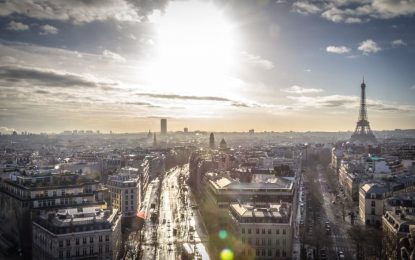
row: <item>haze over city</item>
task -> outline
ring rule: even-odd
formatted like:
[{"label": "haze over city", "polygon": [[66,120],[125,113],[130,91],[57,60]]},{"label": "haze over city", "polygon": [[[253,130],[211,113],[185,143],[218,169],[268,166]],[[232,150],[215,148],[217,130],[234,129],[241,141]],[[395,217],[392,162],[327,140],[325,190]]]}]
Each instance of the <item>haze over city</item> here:
[{"label": "haze over city", "polygon": [[415,0],[0,0],[0,260],[79,260],[371,260],[413,260],[415,253]]},{"label": "haze over city", "polygon": [[386,0],[360,1],[351,0],[337,1],[126,1],[113,0],[97,1],[17,1],[7,0],[0,3],[0,132],[10,134],[13,130],[35,132],[61,132],[65,130],[84,129],[119,132],[134,132],[159,131],[159,118],[169,118],[169,131],[177,131],[187,127],[191,130],[224,131],[247,131],[252,128],[258,131],[341,131],[354,130],[359,108],[360,85],[364,76],[366,84],[367,107],[372,128],[376,130],[415,128],[415,76],[413,72],[415,65],[414,2]]}]

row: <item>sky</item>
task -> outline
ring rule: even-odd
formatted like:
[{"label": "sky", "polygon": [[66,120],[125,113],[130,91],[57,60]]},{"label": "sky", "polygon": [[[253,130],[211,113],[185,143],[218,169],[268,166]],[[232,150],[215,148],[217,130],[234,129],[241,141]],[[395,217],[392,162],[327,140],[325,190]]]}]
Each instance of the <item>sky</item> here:
[{"label": "sky", "polygon": [[122,132],[160,131],[160,118],[168,118],[168,131],[182,130],[186,126],[189,130],[224,131],[345,131],[354,130],[358,116],[361,81],[365,79],[369,121],[373,130],[402,129],[415,128],[415,1],[375,0],[305,0],[297,1],[237,0],[219,1],[197,0],[179,1],[157,0],[5,0],[0,2],[0,131],[58,132],[77,129]]}]

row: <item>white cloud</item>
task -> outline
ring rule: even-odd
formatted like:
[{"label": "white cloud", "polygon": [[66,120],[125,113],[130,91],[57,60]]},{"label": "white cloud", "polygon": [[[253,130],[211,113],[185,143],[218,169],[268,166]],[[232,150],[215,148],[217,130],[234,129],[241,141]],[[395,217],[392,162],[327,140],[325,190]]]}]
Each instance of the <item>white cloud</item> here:
[{"label": "white cloud", "polygon": [[305,69],[304,71],[308,73],[311,73],[313,71],[310,69]]},{"label": "white cloud", "polygon": [[392,43],[393,46],[405,46],[408,44],[401,39],[395,39],[397,40],[393,40]]},{"label": "white cloud", "polygon": [[[360,104],[360,97],[356,96],[334,95],[327,96],[317,96],[313,97],[309,96],[287,96],[287,98],[296,102],[295,107],[300,108],[311,108],[329,110],[330,108],[335,109],[335,108],[342,109],[357,109]],[[378,100],[367,99],[367,106],[369,110],[374,110],[380,112],[402,112],[415,111],[415,106],[411,105],[406,105],[388,104],[382,101]]]},{"label": "white cloud", "polygon": [[10,21],[7,28],[8,30],[17,31],[22,31],[29,30],[30,28],[29,26],[20,22],[11,21],[11,23]]},{"label": "white cloud", "polygon": [[319,13],[321,11],[320,7],[319,7],[316,5],[306,1],[298,1],[293,4],[293,10],[296,12],[304,15],[313,14]]},{"label": "white cloud", "polygon": [[316,93],[323,92],[323,90],[322,89],[310,88],[304,88],[300,86],[296,85],[294,85],[288,88],[280,90],[287,93],[295,94],[299,94]]},{"label": "white cloud", "polygon": [[108,50],[104,50],[103,52],[103,56],[106,58],[111,59],[118,62],[126,62],[126,59],[120,55],[116,53],[112,52]]},{"label": "white cloud", "polygon": [[163,10],[169,0],[145,1],[123,0],[74,0],[70,1],[66,0],[38,0],[34,1],[30,0],[4,0],[0,2],[0,16],[8,16],[14,14],[21,15],[32,18],[43,20],[51,20],[70,21],[76,23],[88,23],[94,21],[110,20],[127,21],[139,21],[155,10]]},{"label": "white cloud", "polygon": [[48,24],[46,24],[41,26],[40,25],[40,30],[41,30],[40,34],[42,35],[55,34],[56,34],[60,31],[57,28]]},{"label": "white cloud", "polygon": [[302,14],[317,14],[330,21],[338,23],[360,23],[367,22],[373,19],[389,19],[402,16],[411,16],[415,14],[415,1],[411,0],[407,1],[387,0],[321,0],[317,1],[307,0],[299,0],[294,2],[292,7],[295,12]]},{"label": "white cloud", "polygon": [[342,54],[350,52],[350,48],[349,48],[345,46],[328,46],[326,49],[327,52],[331,53]]},{"label": "white cloud", "polygon": [[250,53],[245,52],[241,52],[242,57],[243,61],[254,66],[267,70],[270,70],[274,68],[274,64],[270,61],[259,56],[250,54]]},{"label": "white cloud", "polygon": [[364,41],[359,44],[358,50],[362,51],[364,55],[368,55],[371,53],[376,53],[382,50],[375,41],[374,41],[370,39]]},{"label": "white cloud", "polygon": [[322,9],[318,6],[314,4],[307,1],[298,1],[293,4],[293,10],[298,13],[306,15],[311,14],[315,14],[320,12],[321,10]]}]

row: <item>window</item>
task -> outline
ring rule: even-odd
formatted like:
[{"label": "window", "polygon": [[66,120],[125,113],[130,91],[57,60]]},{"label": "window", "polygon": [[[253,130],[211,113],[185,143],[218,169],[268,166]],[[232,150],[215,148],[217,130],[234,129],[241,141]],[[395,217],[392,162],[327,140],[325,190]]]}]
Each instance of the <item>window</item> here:
[{"label": "window", "polygon": [[103,253],[102,252],[102,245],[99,245],[99,254]]},{"label": "window", "polygon": [[68,238],[66,241],[66,246],[70,246],[70,240]]},{"label": "window", "polygon": [[256,228],[256,234],[257,234],[261,233],[259,232],[259,228]]},{"label": "window", "polygon": [[265,256],[266,254],[266,250],[264,249],[262,249],[262,256]]},{"label": "window", "polygon": [[100,234],[99,238],[99,242],[102,242],[102,236]]},{"label": "window", "polygon": [[241,233],[244,234],[245,234],[245,228],[242,228]]},{"label": "window", "polygon": [[374,207],[376,206],[376,201],[372,200],[374,201],[371,201],[371,206]]},{"label": "window", "polygon": [[91,236],[90,239],[90,243],[93,243],[94,241],[94,237]]},{"label": "window", "polygon": [[68,258],[72,255],[71,254],[70,250],[67,250],[66,253],[66,258]]},{"label": "window", "polygon": [[272,239],[270,238],[268,238],[268,245],[271,245],[272,241]]},{"label": "window", "polygon": [[61,239],[59,242],[59,247],[63,247],[63,241]]},{"label": "window", "polygon": [[79,248],[76,248],[76,256],[79,256]]},{"label": "window", "polygon": [[268,249],[268,256],[272,256],[272,250],[270,249]]},{"label": "window", "polygon": [[280,250],[278,248],[276,251],[276,256],[279,257],[280,255]]},{"label": "window", "polygon": [[262,238],[262,244],[264,247],[265,243],[265,238]]},{"label": "window", "polygon": [[271,234],[271,229],[268,229],[268,234]]},{"label": "window", "polygon": [[251,234],[251,229],[249,227],[248,232],[248,234]]},{"label": "window", "polygon": [[129,190],[128,191],[128,188],[125,192],[127,195]]},{"label": "window", "polygon": [[279,239],[276,239],[276,244],[278,247],[280,243]]},{"label": "window", "polygon": [[79,238],[76,238],[76,245],[79,245]]},{"label": "window", "polygon": [[87,242],[87,241],[86,237],[83,237],[83,244],[86,244]]},{"label": "window", "polygon": [[285,257],[286,257],[286,251],[283,250],[282,252],[282,256]]},{"label": "window", "polygon": [[260,249],[256,249],[256,256],[260,256]]},{"label": "window", "polygon": [[109,245],[106,245],[105,250],[106,253],[110,252],[109,251]]},{"label": "window", "polygon": [[94,252],[94,247],[92,246],[90,246],[90,254],[91,256]]},{"label": "window", "polygon": [[276,229],[276,233],[277,235],[281,233],[280,232],[279,229]]},{"label": "window", "polygon": [[248,238],[248,244],[251,245],[252,245],[252,239],[250,238]]},{"label": "window", "polygon": [[375,215],[375,208],[372,208],[371,210],[371,214],[374,215]]},{"label": "window", "polygon": [[63,259],[63,251],[59,251],[59,259]]},{"label": "window", "polygon": [[133,199],[133,195],[131,195],[130,198]]},{"label": "window", "polygon": [[264,229],[262,229],[262,234],[265,234],[266,232],[266,230]]},{"label": "window", "polygon": [[259,245],[259,238],[256,238],[256,245]]},{"label": "window", "polygon": [[105,240],[105,241],[109,241],[109,235],[106,235]]},{"label": "window", "polygon": [[284,228],[282,231],[283,236],[284,235],[286,234],[286,230]]},{"label": "window", "polygon": [[245,243],[245,237],[242,237],[242,243]]},{"label": "window", "polygon": [[86,255],[86,248],[83,248],[82,255]]}]

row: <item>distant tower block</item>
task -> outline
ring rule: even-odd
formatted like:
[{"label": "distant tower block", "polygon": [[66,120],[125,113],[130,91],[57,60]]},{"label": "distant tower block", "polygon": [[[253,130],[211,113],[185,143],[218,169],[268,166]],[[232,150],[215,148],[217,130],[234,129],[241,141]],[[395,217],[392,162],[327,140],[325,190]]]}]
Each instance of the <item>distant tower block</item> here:
[{"label": "distant tower block", "polygon": [[225,150],[223,149],[227,149],[227,144],[224,138],[223,137],[219,145],[220,149]]},{"label": "distant tower block", "polygon": [[161,135],[166,135],[167,133],[167,119],[161,119]]},{"label": "distant tower block", "polygon": [[153,139],[153,147],[157,147],[157,140],[156,135],[154,132]]},{"label": "distant tower block", "polygon": [[351,142],[359,144],[369,144],[373,145],[377,143],[376,137],[374,135],[371,130],[367,115],[366,102],[365,90],[366,86],[363,78],[363,81],[361,85],[361,96],[360,109],[358,121],[354,132],[350,140]]},{"label": "distant tower block", "polygon": [[215,147],[215,140],[214,135],[215,134],[211,133],[209,139],[209,147],[210,149],[214,149]]},{"label": "distant tower block", "polygon": [[188,133],[188,128],[186,126],[184,129],[184,133]]}]

